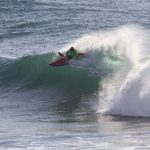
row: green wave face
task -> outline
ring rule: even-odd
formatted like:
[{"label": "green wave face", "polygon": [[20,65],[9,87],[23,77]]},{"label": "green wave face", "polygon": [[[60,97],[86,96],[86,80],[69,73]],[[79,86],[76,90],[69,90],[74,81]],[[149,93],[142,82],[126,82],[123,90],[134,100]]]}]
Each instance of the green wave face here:
[{"label": "green wave face", "polygon": [[[92,61],[89,57],[81,59],[78,64],[74,65],[70,64],[62,67],[52,67],[48,65],[50,61],[51,62],[57,59],[58,56],[54,53],[45,54],[41,55],[27,56],[20,58],[12,60],[10,59],[1,59],[0,62],[0,86],[1,90],[4,89],[23,90],[27,90],[39,88],[49,88],[58,89],[64,91],[74,91],[75,95],[78,93],[88,93],[90,94],[96,91],[100,88],[101,88],[101,80],[106,77],[110,75],[112,75],[113,71],[114,64],[119,63],[117,62],[122,63],[121,62],[117,57],[113,56],[110,55],[112,54],[106,53],[101,52],[99,53],[91,53],[96,60],[97,64]],[[84,65],[79,64],[83,62]],[[73,61],[78,63],[78,61]],[[98,72],[95,74],[96,70]]]},{"label": "green wave face", "polygon": [[3,88],[8,89],[12,88],[18,90],[26,90],[38,88],[58,88],[62,90],[66,90],[71,88],[74,91],[83,92],[81,91],[86,92],[93,91],[99,87],[99,85],[100,77],[96,76],[92,76],[86,71],[81,69],[77,69],[70,66],[56,67],[51,67],[47,64],[55,59],[56,59],[56,55],[52,53],[51,54],[47,54],[23,57],[15,60],[5,59],[1,59],[0,64],[0,88],[3,89]]}]

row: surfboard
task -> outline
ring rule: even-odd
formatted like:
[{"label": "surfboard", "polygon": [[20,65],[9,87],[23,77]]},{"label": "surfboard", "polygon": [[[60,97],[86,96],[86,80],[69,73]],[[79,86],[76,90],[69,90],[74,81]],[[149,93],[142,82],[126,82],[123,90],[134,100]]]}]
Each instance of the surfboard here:
[{"label": "surfboard", "polygon": [[[63,55],[63,54],[60,53],[58,54],[62,57],[49,64],[51,66],[57,67],[58,66],[63,66],[68,64],[70,59]],[[85,53],[78,53],[78,58],[76,59],[81,59],[79,58],[85,55]],[[61,54],[62,55],[60,55],[60,54]]]}]

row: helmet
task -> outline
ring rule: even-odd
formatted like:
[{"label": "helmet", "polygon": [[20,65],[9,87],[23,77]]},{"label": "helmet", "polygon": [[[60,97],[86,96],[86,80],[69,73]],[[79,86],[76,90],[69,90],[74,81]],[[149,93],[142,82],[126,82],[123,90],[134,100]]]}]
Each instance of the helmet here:
[{"label": "helmet", "polygon": [[73,51],[74,49],[74,47],[71,47],[70,50]]}]

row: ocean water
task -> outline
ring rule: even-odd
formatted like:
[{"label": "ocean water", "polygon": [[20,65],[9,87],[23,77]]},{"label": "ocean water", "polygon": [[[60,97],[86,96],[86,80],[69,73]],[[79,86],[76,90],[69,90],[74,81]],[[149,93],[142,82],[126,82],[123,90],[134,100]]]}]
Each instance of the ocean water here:
[{"label": "ocean water", "polygon": [[[54,0],[1,0],[0,3],[0,150],[83,150],[150,150],[150,48],[150,0],[83,0]],[[79,60],[71,60],[69,65],[61,67],[50,67],[48,64],[58,58],[58,51],[64,53],[72,46],[86,53],[85,57]]]}]

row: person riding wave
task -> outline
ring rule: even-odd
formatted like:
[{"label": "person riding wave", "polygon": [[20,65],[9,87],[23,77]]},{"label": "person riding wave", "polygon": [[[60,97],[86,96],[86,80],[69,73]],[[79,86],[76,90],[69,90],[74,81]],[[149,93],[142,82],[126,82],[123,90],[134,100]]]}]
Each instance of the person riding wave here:
[{"label": "person riding wave", "polygon": [[78,52],[75,48],[74,50],[74,47],[72,47],[66,52],[66,56],[70,59],[76,58],[75,59],[78,57]]},{"label": "person riding wave", "polygon": [[72,47],[64,54],[60,52],[57,53],[62,57],[59,58],[55,61],[49,64],[51,66],[61,66],[69,64],[69,62],[71,59],[75,59],[78,60],[84,56],[85,56],[85,53],[83,52],[78,52],[78,50],[77,50],[73,47]]}]

